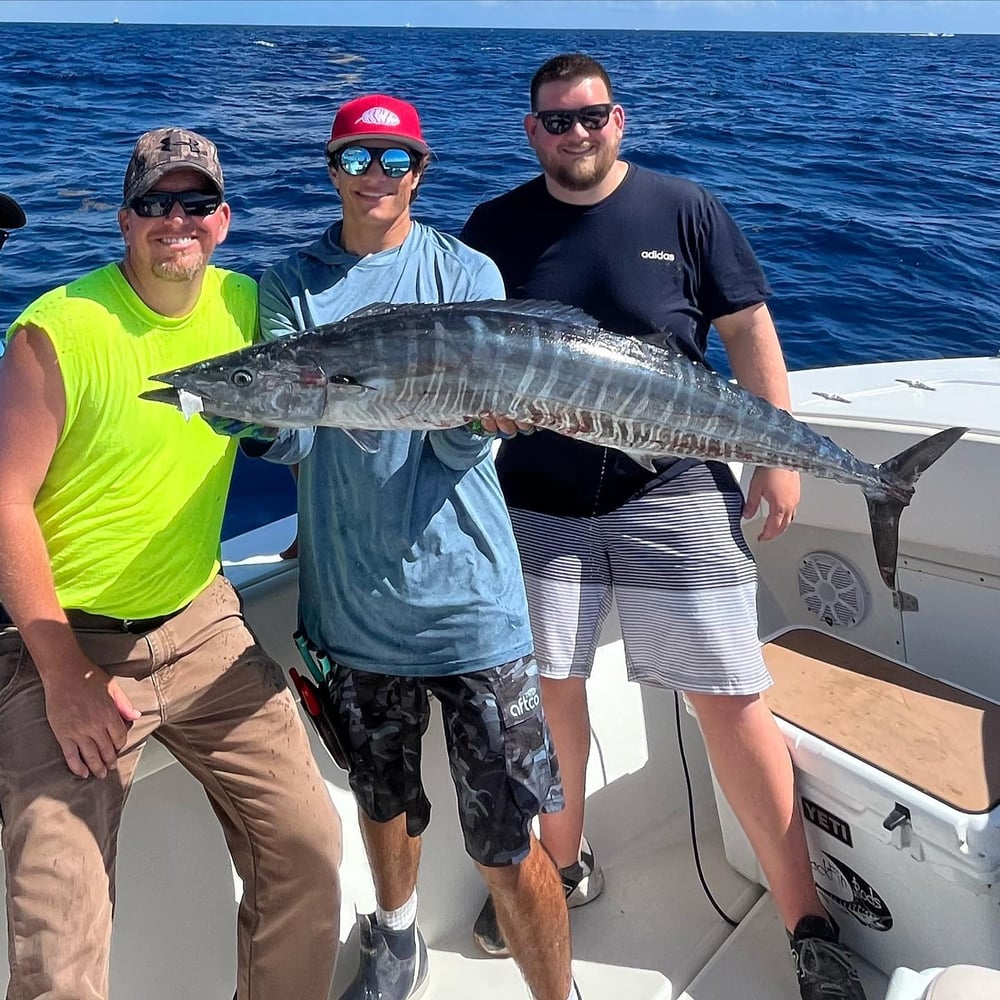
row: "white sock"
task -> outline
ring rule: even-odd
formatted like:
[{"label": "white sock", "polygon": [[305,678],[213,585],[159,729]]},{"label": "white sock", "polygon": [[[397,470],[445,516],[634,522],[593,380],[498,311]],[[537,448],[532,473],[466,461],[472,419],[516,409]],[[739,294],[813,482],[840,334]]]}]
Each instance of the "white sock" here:
[{"label": "white sock", "polygon": [[376,917],[378,925],[384,929],[398,931],[406,930],[415,923],[417,910],[417,893],[415,888],[409,899],[400,907],[394,910],[386,911],[376,904]]},{"label": "white sock", "polygon": [[[566,1000],[582,1000],[576,986],[575,981],[571,981],[570,992]],[[534,995],[529,988],[528,995],[532,1000],[535,1000]]]}]

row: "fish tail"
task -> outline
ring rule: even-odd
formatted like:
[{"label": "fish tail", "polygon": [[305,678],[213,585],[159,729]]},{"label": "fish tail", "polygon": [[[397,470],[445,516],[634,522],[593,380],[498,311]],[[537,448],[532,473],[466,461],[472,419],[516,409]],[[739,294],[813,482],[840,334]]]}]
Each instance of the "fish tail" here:
[{"label": "fish tail", "polygon": [[920,475],[962,437],[968,428],[952,427],[924,439],[877,466],[884,485],[882,489],[865,491],[873,542],[880,574],[890,590],[896,591],[895,579],[898,550],[899,521],[903,510],[911,501],[916,481]]}]

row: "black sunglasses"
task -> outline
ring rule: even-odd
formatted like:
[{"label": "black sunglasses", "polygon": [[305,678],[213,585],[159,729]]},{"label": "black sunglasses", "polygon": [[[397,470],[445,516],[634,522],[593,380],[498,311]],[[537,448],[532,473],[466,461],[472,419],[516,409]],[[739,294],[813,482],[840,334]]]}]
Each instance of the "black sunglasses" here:
[{"label": "black sunglasses", "polygon": [[10,233],[4,230],[0,229],[0,249],[2,249],[5,244],[10,237]]},{"label": "black sunglasses", "polygon": [[129,203],[129,207],[139,216],[145,218],[160,218],[169,215],[175,204],[179,203],[187,216],[206,217],[217,211],[223,201],[220,194],[194,190],[177,192],[150,192],[133,198]]},{"label": "black sunglasses", "polygon": [[371,148],[358,145],[350,145],[328,154],[328,160],[331,166],[355,177],[366,173],[374,161],[378,160],[382,170],[386,176],[395,179],[401,178],[416,167],[415,155],[409,150],[401,147]]},{"label": "black sunglasses", "polygon": [[578,122],[588,131],[596,131],[602,129],[607,125],[614,105],[610,103],[601,103],[574,109],[539,111],[533,112],[532,116],[538,119],[545,131],[553,135],[561,135],[567,132]]}]

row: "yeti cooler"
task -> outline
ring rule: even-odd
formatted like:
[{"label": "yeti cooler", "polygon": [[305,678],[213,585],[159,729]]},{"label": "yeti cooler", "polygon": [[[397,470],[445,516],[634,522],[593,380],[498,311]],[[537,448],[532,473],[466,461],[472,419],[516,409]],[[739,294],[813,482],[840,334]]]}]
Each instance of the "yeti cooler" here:
[{"label": "yeti cooler", "polygon": [[[901,966],[917,969],[961,963],[996,967],[1000,959],[1000,706],[817,630],[798,628],[783,632],[764,645],[765,658],[776,685],[765,694],[792,755],[815,879],[823,902],[839,924],[843,941],[887,974]],[[740,827],[717,789],[727,859],[745,877],[765,882]]]}]

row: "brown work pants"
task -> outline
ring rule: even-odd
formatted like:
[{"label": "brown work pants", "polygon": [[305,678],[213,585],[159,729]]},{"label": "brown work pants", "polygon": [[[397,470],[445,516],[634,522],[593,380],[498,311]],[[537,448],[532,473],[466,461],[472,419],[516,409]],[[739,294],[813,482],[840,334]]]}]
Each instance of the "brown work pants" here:
[{"label": "brown work pants", "polygon": [[133,724],[116,769],[105,780],[76,778],[68,769],[46,718],[43,687],[16,629],[0,630],[0,802],[11,971],[8,1000],[105,1000],[108,996],[109,947],[115,895],[116,843],[122,811],[145,739],[153,735],[203,786],[221,825],[245,891],[238,915],[238,1000],[327,1000],[339,939],[341,831],[338,818],[315,762],[298,711],[279,666],[262,651],[243,621],[239,599],[230,584],[219,576],[188,608],[146,635],[79,630],[75,633],[85,654],[115,677],[142,717]]}]

